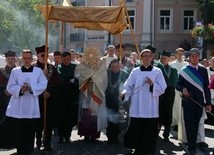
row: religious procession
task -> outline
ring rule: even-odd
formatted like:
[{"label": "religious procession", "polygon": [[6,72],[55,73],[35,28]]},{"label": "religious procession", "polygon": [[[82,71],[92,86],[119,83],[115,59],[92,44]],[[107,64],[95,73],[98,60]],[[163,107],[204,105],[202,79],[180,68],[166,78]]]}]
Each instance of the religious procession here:
[{"label": "religious procession", "polygon": [[[74,7],[65,0],[67,6],[50,6],[46,0],[46,6],[38,4],[37,8],[46,19],[45,43],[37,46],[32,49],[23,49],[20,55],[9,49],[0,57],[0,107],[0,155],[2,150],[7,152],[15,149],[15,152],[5,154],[14,155],[55,154],[71,155],[75,154],[67,150],[74,145],[73,137],[75,132],[81,140],[95,149],[99,146],[100,137],[104,135],[107,139],[103,147],[114,146],[113,150],[122,146],[125,151],[121,154],[148,155],[161,154],[160,141],[166,148],[171,146],[172,133],[176,132],[176,138],[183,146],[182,154],[195,155],[199,154],[199,148],[213,154],[213,145],[206,143],[205,124],[214,126],[214,57],[201,60],[201,52],[199,48],[191,48],[187,51],[185,46],[179,46],[172,52],[165,50],[157,51],[153,44],[148,44],[139,50],[126,7],[122,0],[119,6],[111,7]],[[49,21],[54,22],[59,21],[72,23],[75,28],[84,28],[90,30],[107,30],[111,35],[120,34],[118,44],[107,44],[105,51],[101,51],[95,46],[89,45],[84,48],[82,53],[77,52],[76,49],[63,49],[62,41],[59,49],[53,52],[48,44],[48,25]],[[128,52],[122,40],[122,32],[127,29],[127,24],[130,27],[137,51]],[[109,154],[102,150],[88,153],[86,149],[82,154]],[[58,151],[60,148],[67,149],[66,153]],[[165,154],[180,154],[172,151]],[[54,142],[57,138],[57,148]]]}]

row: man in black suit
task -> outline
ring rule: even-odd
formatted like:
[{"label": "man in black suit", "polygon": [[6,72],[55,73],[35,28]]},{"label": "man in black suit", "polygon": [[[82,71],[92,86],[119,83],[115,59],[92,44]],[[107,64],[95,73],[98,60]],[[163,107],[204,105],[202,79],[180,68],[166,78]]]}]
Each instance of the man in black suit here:
[{"label": "man in black suit", "polygon": [[201,65],[199,65],[199,61],[200,51],[196,48],[194,48],[189,51],[189,58],[190,64],[186,66],[179,71],[179,77],[177,85],[177,90],[181,92],[182,94],[182,105],[184,113],[184,119],[187,137],[188,145],[188,149],[190,153],[190,155],[195,155],[196,153],[196,144],[198,129],[199,122],[201,118],[203,112],[203,108],[204,106],[206,111],[211,111],[211,99],[210,90],[208,89],[209,81],[208,76],[207,69]]}]

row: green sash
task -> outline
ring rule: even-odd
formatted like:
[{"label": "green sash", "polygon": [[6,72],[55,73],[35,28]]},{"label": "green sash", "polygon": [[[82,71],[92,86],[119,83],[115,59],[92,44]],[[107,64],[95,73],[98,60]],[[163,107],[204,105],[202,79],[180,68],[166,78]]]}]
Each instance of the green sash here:
[{"label": "green sash", "polygon": [[204,80],[203,78],[197,70],[189,65],[188,65],[184,67],[182,67],[184,68],[180,70],[179,73],[182,77],[197,88],[201,91],[203,95],[204,101],[205,103],[205,97],[203,85],[203,80]]}]

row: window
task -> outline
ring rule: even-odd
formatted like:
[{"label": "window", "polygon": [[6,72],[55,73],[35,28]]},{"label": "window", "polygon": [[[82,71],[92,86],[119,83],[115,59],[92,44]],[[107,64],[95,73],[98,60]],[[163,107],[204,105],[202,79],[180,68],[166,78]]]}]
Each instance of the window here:
[{"label": "window", "polygon": [[[131,24],[133,29],[135,29],[135,10],[129,10],[127,11],[130,19]],[[129,29],[129,27],[126,28]],[[127,20],[127,22],[128,22],[128,21]]]},{"label": "window", "polygon": [[171,30],[171,10],[160,10],[160,30],[167,30],[165,31]]},{"label": "window", "polygon": [[194,19],[194,10],[184,10],[183,15],[184,16],[183,23],[183,30],[192,30],[193,29]]}]

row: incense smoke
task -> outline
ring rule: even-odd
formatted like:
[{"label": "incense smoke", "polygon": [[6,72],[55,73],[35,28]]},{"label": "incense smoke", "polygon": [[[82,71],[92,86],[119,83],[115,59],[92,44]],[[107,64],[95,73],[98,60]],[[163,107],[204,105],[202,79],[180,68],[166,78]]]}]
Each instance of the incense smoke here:
[{"label": "incense smoke", "polygon": [[[29,8],[27,8],[24,10],[20,10],[12,3],[10,3],[6,1],[0,0],[1,1],[0,6],[0,14],[2,11],[5,15],[4,18],[4,22],[9,21],[12,23],[8,26],[8,30],[6,30],[2,28],[2,24],[0,21],[0,29],[2,34],[6,34],[0,36],[0,54],[6,52],[4,51],[12,50],[18,53],[17,56],[24,49],[28,49],[32,50],[33,53],[35,48],[35,47],[44,45],[45,43],[45,18],[42,24],[35,22],[37,17],[32,16],[30,11],[25,11]],[[55,50],[56,46],[58,42],[58,37],[57,32],[54,32],[54,30],[51,30],[52,34],[49,33],[49,38],[48,36],[50,50]],[[38,13],[38,17],[40,15],[39,11]],[[55,27],[50,24],[52,27]],[[12,30],[11,33],[9,30]]]}]

